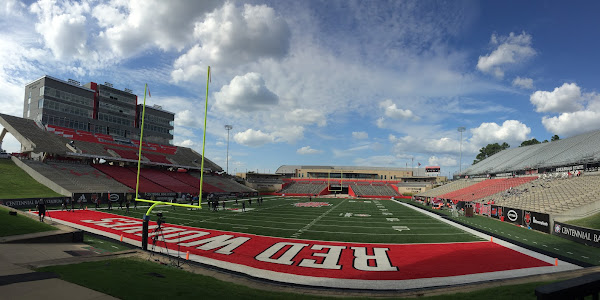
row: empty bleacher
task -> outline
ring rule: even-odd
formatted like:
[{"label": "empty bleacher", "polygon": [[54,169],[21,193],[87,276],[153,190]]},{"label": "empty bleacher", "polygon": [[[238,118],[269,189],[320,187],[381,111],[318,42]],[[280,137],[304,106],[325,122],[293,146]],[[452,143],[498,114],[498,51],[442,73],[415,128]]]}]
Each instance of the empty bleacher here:
[{"label": "empty bleacher", "polygon": [[525,184],[537,178],[532,176],[526,177],[507,178],[495,179],[488,179],[462,189],[440,195],[439,198],[449,199],[455,202],[460,201],[475,201],[494,194]]},{"label": "empty bleacher", "polygon": [[417,194],[416,196],[433,197],[437,197],[443,194],[447,194],[461,189],[466,188],[479,182],[474,180],[457,180],[433,189]]},{"label": "empty bleacher", "polygon": [[[233,180],[222,176],[205,174],[203,178],[204,183],[209,184],[207,185],[212,186],[228,192],[255,192],[255,190],[244,185],[240,184]],[[192,172],[191,175],[199,179],[201,174],[200,173]],[[203,184],[203,190],[205,187]]]},{"label": "empty bleacher", "polygon": [[[199,190],[200,180],[189,173],[182,173],[164,170],[160,171],[170,176],[193,187],[194,187],[194,192],[190,194],[197,194]],[[203,193],[223,193],[227,191],[209,184],[205,180],[203,183]],[[206,175],[209,176],[211,175]]]},{"label": "empty bleacher", "polygon": [[[180,181],[175,178],[164,173],[157,169],[145,168],[141,168],[139,175],[155,183],[167,188],[172,191],[179,192],[194,194],[194,193],[198,194],[198,190],[192,186]],[[137,169],[129,168],[130,171],[137,173]]]},{"label": "empty bleacher", "polygon": [[300,181],[298,182],[292,182],[288,185],[283,188],[279,193],[286,194],[314,194],[312,195],[318,194],[327,188],[327,184],[323,183],[318,183],[314,184],[307,181]]},{"label": "empty bleacher", "polygon": [[480,200],[482,202],[493,200],[496,205],[512,207],[544,213],[555,214],[560,214],[572,209],[598,201],[597,195],[600,193],[600,176],[583,175],[579,177],[563,178],[559,177],[551,179],[538,179],[516,188],[491,195]]},{"label": "empty bleacher", "polygon": [[372,185],[352,184],[351,186],[356,195],[360,197],[361,196],[400,196],[393,188],[388,185]]},{"label": "empty bleacher", "polygon": [[[133,190],[136,190],[137,174],[126,168],[125,167],[113,166],[106,164],[94,164],[92,166],[107,175],[127,186]],[[165,187],[155,183],[149,180],[142,176],[140,176],[139,181],[139,192],[144,193],[168,193],[173,191]]]},{"label": "empty bleacher", "polygon": [[84,193],[109,191],[118,192],[126,192],[131,191],[131,189],[87,164],[78,164],[53,162],[43,163],[38,161],[28,160],[22,160],[22,162],[33,169],[41,175],[50,180],[64,189],[72,193]]}]

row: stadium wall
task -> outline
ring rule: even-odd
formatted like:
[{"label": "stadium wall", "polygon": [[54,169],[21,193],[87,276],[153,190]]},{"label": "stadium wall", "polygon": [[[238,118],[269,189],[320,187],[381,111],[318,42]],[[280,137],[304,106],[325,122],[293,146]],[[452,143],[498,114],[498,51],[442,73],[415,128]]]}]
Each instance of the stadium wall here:
[{"label": "stadium wall", "polygon": [[574,208],[560,214],[553,216],[553,220],[559,222],[565,222],[571,220],[583,218],[588,217],[600,212],[600,200],[585,205]]},{"label": "stadium wall", "polygon": [[67,196],[71,196],[71,192],[65,189],[61,186],[55,183],[51,180],[42,175],[24,163],[19,159],[16,156],[11,157],[13,162],[29,175],[37,181],[42,184],[49,188],[55,192]]}]

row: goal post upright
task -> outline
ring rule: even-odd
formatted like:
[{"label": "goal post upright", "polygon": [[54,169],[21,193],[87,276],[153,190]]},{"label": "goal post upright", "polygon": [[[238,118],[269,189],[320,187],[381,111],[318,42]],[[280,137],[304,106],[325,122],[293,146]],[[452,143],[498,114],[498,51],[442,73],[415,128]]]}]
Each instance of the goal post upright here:
[{"label": "goal post upright", "polygon": [[198,205],[183,204],[144,199],[141,198],[139,194],[139,182],[141,167],[141,159],[143,140],[144,123],[145,119],[146,96],[148,91],[148,84],[145,85],[144,94],[140,135],[138,156],[138,160],[135,195],[134,201],[144,202],[152,204],[143,216],[142,249],[147,251],[148,228],[150,218],[150,214],[156,205],[167,205],[191,208],[197,208],[202,209],[201,203],[202,199],[202,192],[204,169],[205,142],[206,138],[207,117],[208,101],[208,94],[210,78],[210,66],[208,66],[206,88],[205,107],[202,152],[201,171],[199,192],[198,197],[199,198]]}]

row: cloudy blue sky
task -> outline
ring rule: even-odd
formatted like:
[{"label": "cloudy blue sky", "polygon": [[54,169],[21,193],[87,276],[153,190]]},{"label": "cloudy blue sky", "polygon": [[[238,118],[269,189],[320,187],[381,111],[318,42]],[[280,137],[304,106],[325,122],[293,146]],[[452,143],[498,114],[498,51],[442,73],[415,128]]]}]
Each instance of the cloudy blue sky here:
[{"label": "cloudy blue sky", "polygon": [[[304,1],[200,1],[190,0],[34,1],[3,0],[0,4],[0,112],[22,117],[24,85],[46,74],[63,79],[71,78],[84,82],[112,82],[116,88],[130,88],[142,99],[144,83],[148,83],[153,94],[146,104],[158,104],[176,113],[175,144],[201,150],[206,68],[211,65],[206,156],[225,168],[227,132],[223,125],[231,123],[229,173],[251,170],[270,173],[283,164],[344,165],[404,167],[411,164],[440,165],[444,176],[459,170],[460,136],[456,128],[464,125],[462,168],[469,167],[479,149],[489,143],[507,142],[513,147],[532,137],[541,141],[557,134],[562,138],[600,128],[600,17],[600,2],[592,1]],[[15,139],[9,136],[1,147],[13,152],[19,150]]]}]

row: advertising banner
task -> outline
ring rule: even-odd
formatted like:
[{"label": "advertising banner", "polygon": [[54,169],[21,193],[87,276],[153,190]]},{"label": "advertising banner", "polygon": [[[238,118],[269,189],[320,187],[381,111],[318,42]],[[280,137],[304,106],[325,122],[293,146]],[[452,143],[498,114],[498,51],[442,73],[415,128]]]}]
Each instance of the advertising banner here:
[{"label": "advertising banner", "polygon": [[503,216],[503,211],[502,207],[494,205],[491,205],[490,208],[490,217],[498,219]]},{"label": "advertising banner", "polygon": [[540,213],[531,211],[524,211],[523,216],[523,225],[532,229],[546,233],[550,233],[550,218],[549,214]]},{"label": "advertising banner", "polygon": [[595,247],[600,249],[600,231],[567,224],[558,222],[554,222],[554,229],[552,232],[552,234],[559,236],[563,238],[587,245]]},{"label": "advertising banner", "polygon": [[503,207],[503,214],[505,218],[503,219],[507,222],[510,222],[519,225],[523,225],[523,211],[520,209],[515,209],[507,207]]},{"label": "advertising banner", "polygon": [[483,215],[484,215],[489,217],[491,213],[491,205],[483,204],[482,204],[480,208],[480,214]]},{"label": "advertising banner", "polygon": [[[35,208],[41,198],[25,198],[23,199],[0,199],[0,203],[7,206],[18,209],[23,208]],[[64,197],[55,197],[51,198],[43,198],[43,199],[47,206],[61,205]]]}]

